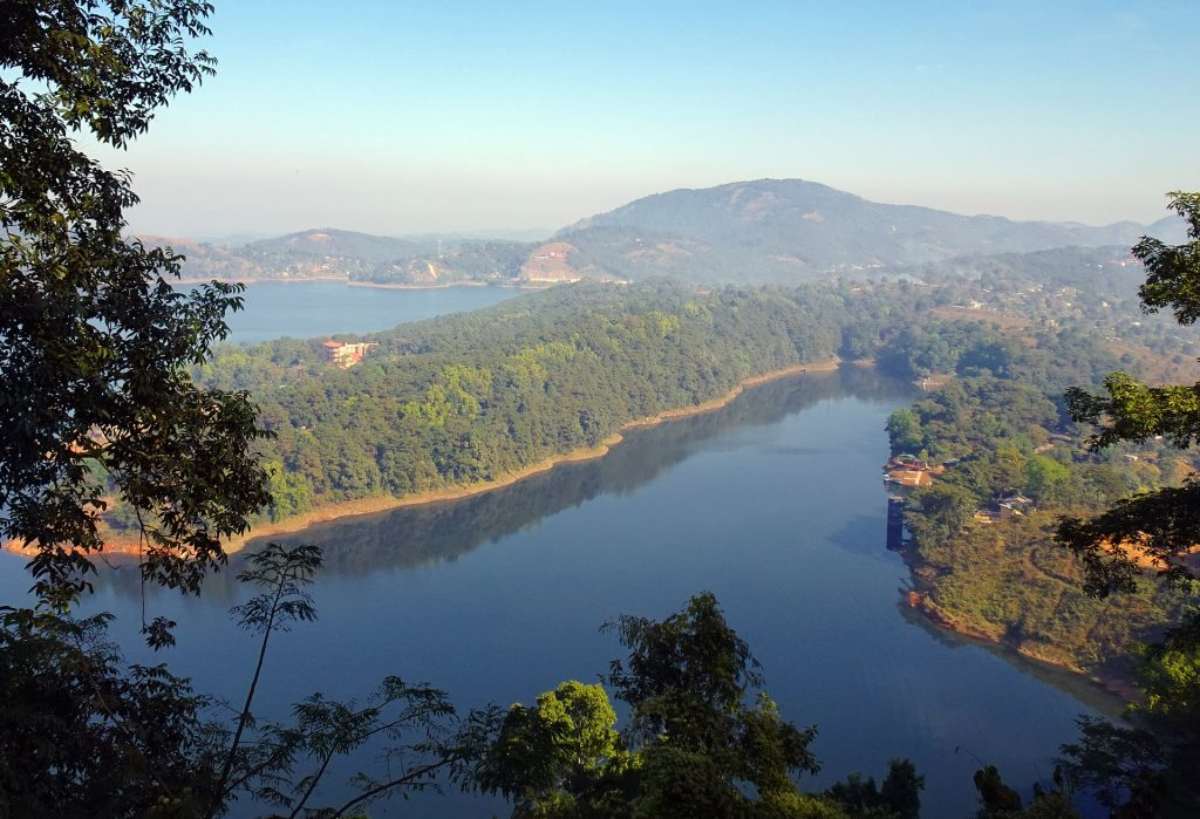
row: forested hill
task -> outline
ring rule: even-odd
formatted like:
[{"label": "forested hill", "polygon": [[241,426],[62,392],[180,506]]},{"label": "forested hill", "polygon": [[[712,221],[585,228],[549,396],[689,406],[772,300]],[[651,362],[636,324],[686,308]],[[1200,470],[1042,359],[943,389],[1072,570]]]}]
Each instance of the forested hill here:
[{"label": "forested hill", "polygon": [[[958,259],[957,267],[976,268],[980,263],[961,259],[1059,249],[1054,261],[1076,266],[1087,263],[1087,249],[1105,246],[1127,248],[1146,232],[1169,241],[1182,241],[1184,223],[1174,216],[1146,226],[1127,221],[1097,228],[1076,223],[1023,222],[992,216],[968,216],[917,206],[876,203],[817,183],[794,179],[741,182],[711,188],[677,190],[646,197],[571,225],[544,241],[513,241],[452,236],[386,237],[329,228],[313,229],[232,247],[145,236],[148,244],[170,245],[187,256],[183,271],[189,278],[276,279],[335,277],[370,283],[433,286],[462,283],[536,286],[581,279],[624,280],[668,275],[692,282],[796,283],[834,275],[861,276]],[[1024,266],[1017,258],[999,263]]]},{"label": "forested hill", "polygon": [[205,383],[250,390],[261,409],[263,422],[278,435],[265,444],[265,455],[276,476],[274,518],[284,518],[321,504],[385,494],[402,495],[496,480],[563,453],[596,446],[627,422],[721,397],[747,377],[804,362],[830,358],[842,344],[842,309],[832,292],[803,298],[795,292],[727,290],[707,294],[664,282],[623,287],[580,284],[515,299],[486,310],[403,326],[365,339],[376,344],[360,365],[344,371],[325,363],[319,339],[306,342],[282,340],[250,348],[225,348],[200,374]]},{"label": "forested hill", "polygon": [[318,228],[233,246],[154,236],[141,236],[146,245],[169,246],[186,257],[182,271],[186,279],[263,280],[277,281],[334,278],[370,283],[430,286],[467,283],[520,284],[522,268],[535,244],[526,242],[433,236],[411,237],[390,237],[329,228]]},{"label": "forested hill", "polygon": [[1145,280],[1146,273],[1142,264],[1132,257],[1127,246],[1107,245],[1096,247],[1065,247],[1022,253],[1009,253],[963,256],[936,262],[892,268],[887,273],[911,276],[922,281],[939,282],[961,277],[979,280],[983,286],[990,287],[1000,280],[1003,287],[1075,288],[1095,297],[1111,299],[1136,299],[1139,287]]},{"label": "forested hill", "polygon": [[560,232],[556,238],[573,246],[584,264],[630,276],[670,273],[694,280],[797,281],[830,272],[850,272],[942,260],[965,255],[1027,252],[1069,246],[1132,245],[1143,233],[1182,234],[1182,222],[1167,220],[1148,226],[1126,221],[1097,228],[1076,223],[1016,221],[994,216],[969,216],[917,206],[878,203],[816,183],[797,179],[766,179],[702,189],[684,189],[653,195],[583,221]]}]

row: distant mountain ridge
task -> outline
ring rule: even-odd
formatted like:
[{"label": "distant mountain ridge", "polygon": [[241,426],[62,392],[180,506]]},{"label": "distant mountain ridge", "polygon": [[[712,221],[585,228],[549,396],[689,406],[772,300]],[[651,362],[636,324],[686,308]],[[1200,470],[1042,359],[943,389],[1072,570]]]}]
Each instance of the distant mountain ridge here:
[{"label": "distant mountain ridge", "polygon": [[1097,227],[1077,223],[1023,222],[995,216],[968,216],[917,206],[878,203],[810,181],[765,179],[702,189],[682,189],[649,196],[565,228],[555,237],[577,247],[581,260],[603,269],[621,269],[632,275],[659,272],[717,281],[733,270],[741,270],[740,279],[761,281],[811,278],[826,273],[843,273],[937,261],[968,255],[1030,252],[1068,246],[1132,245],[1145,232],[1173,234],[1176,220],[1166,219],[1147,227],[1130,221]]},{"label": "distant mountain ridge", "polygon": [[565,227],[542,243],[454,236],[388,237],[329,228],[309,230],[231,247],[194,242],[176,248],[188,255],[184,275],[194,277],[290,279],[328,277],[419,286],[470,283],[542,285],[585,278],[622,280],[669,276],[697,282],[793,282],[833,275],[856,275],[974,256],[1030,253],[1069,247],[1130,246],[1146,233],[1177,243],[1186,237],[1182,221],[1172,216],[1146,226],[1127,221],[1099,227],[1070,222],[1018,221],[987,215],[968,216],[919,206],[878,203],[814,182],[795,179],[764,179],[701,189],[681,189],[648,196]]}]

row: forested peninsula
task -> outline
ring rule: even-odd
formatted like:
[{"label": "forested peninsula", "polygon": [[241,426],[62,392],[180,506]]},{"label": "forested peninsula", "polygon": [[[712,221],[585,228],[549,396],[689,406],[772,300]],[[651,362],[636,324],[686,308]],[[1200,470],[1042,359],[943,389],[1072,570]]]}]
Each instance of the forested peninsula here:
[{"label": "forested peninsula", "polygon": [[[830,292],[818,299],[780,290],[725,290],[708,293],[677,284],[653,283],[630,286],[578,285],[516,299],[487,310],[404,326],[359,340],[371,346],[362,363],[344,371],[328,364],[320,340],[282,340],[248,348],[224,348],[198,375],[205,384],[249,391],[259,406],[262,423],[275,436],[262,444],[272,480],[273,506],[254,534],[336,515],[372,511],[402,504],[447,499],[490,489],[545,469],[559,461],[601,455],[627,427],[721,406],[754,380],[830,366],[841,346],[842,327]],[[123,524],[118,511],[111,520],[118,531]]]},{"label": "forested peninsula", "polygon": [[927,475],[918,488],[897,490],[905,496],[904,518],[911,537],[903,549],[914,575],[907,603],[944,628],[1011,648],[1024,656],[1089,676],[1126,695],[1136,667],[1133,647],[1158,639],[1167,624],[1177,622],[1185,610],[1187,595],[1153,580],[1153,570],[1165,568],[1147,559],[1135,593],[1097,598],[1085,593],[1083,564],[1053,539],[1063,516],[1092,516],[1122,498],[1167,486],[1179,486],[1200,466],[1194,453],[1176,450],[1160,439],[1116,447],[1097,454],[1086,447],[1089,431],[1072,423],[1064,406],[1063,393],[1071,385],[1093,385],[1121,364],[1100,339],[1068,330],[1046,334],[972,324],[934,335],[903,334],[886,352],[884,363],[895,368],[937,354],[940,366],[955,376],[948,384],[892,415],[888,425],[893,457],[916,460],[905,472]]}]

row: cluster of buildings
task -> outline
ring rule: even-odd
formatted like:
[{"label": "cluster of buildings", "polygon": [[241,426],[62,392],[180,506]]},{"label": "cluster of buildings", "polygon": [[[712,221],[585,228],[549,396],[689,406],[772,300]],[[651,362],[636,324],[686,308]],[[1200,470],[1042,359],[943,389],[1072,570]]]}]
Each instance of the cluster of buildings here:
[{"label": "cluster of buildings", "polygon": [[[941,464],[931,465],[925,460],[909,454],[902,454],[891,458],[885,466],[885,483],[895,487],[889,490],[887,524],[887,549],[900,552],[907,544],[910,537],[904,522],[904,509],[906,501],[906,489],[931,486],[935,476],[943,474],[947,467],[957,463],[959,459],[951,459]],[[1036,509],[1035,501],[1016,492],[994,500],[986,507],[977,511],[974,515],[975,523],[990,524],[998,520],[1025,516]]]}]

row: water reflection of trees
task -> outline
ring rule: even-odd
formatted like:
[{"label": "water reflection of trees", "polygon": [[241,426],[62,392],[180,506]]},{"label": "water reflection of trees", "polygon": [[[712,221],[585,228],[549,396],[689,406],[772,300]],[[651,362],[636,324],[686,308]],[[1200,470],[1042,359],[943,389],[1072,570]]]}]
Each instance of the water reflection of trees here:
[{"label": "water reflection of trees", "polygon": [[1011,647],[962,635],[937,626],[918,611],[908,605],[902,598],[909,589],[901,588],[900,600],[897,604],[897,609],[904,620],[928,634],[937,642],[951,649],[958,650],[972,648],[981,649],[998,657],[1022,673],[1032,677],[1042,683],[1069,694],[1085,706],[1112,719],[1121,718],[1126,704],[1120,697],[1084,676],[1067,670],[1054,667],[1026,657]]},{"label": "water reflection of trees", "polygon": [[[625,441],[603,458],[560,466],[505,488],[451,502],[438,503],[318,524],[294,535],[272,537],[276,541],[317,543],[325,550],[325,573],[364,574],[383,568],[402,569],[454,560],[485,544],[520,531],[547,517],[602,495],[630,493],[703,448],[707,442],[728,431],[768,425],[827,400],[850,397],[866,400],[886,400],[910,394],[910,386],[867,369],[849,367],[835,373],[815,373],[769,383],[749,390],[723,409],[628,433]],[[114,583],[118,590],[136,592],[138,585],[125,578]],[[226,571],[212,585],[226,586],[234,572]],[[223,597],[233,590],[213,588],[213,592]],[[250,550],[261,543],[251,541]]]},{"label": "water reflection of trees", "polygon": [[499,490],[448,503],[433,504],[313,526],[287,540],[319,543],[325,548],[327,572],[366,573],[382,567],[405,568],[456,559],[482,545],[518,532],[553,514],[605,494],[630,493],[699,450],[708,441],[730,430],[770,424],[826,400],[847,396],[880,400],[906,394],[907,386],[866,369],[847,368],[838,373],[815,374],[769,383],[750,390],[722,410],[632,432],[604,458],[564,465]]}]

